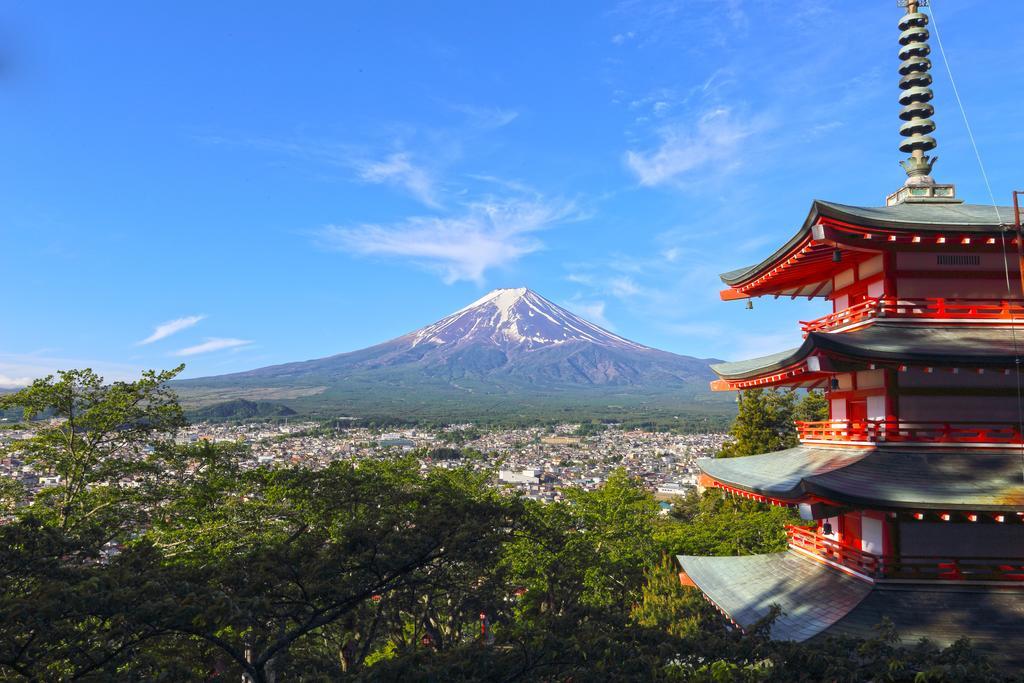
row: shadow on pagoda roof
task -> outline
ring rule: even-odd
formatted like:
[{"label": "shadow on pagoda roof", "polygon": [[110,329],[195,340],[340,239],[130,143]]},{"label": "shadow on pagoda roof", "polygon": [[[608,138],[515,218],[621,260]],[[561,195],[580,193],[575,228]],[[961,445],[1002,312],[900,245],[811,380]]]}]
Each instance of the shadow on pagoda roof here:
[{"label": "shadow on pagoda roof", "polygon": [[832,447],[803,446],[767,454],[725,459],[701,459],[697,463],[705,474],[719,483],[773,499],[795,501],[810,495],[845,504],[909,510],[934,509],[984,512],[989,511],[1024,510],[1024,480],[1020,448],[981,451],[969,448]]},{"label": "shadow on pagoda roof", "polygon": [[736,557],[676,557],[684,573],[705,596],[741,628],[748,629],[769,614],[774,604],[782,610],[769,631],[772,639],[815,642],[831,636],[872,637],[885,618],[892,622],[904,645],[912,645],[923,637],[944,648],[962,637],[970,638],[977,649],[1008,664],[1024,664],[1024,601],[1019,590],[997,586],[967,586],[907,584],[870,584],[791,551],[779,553]]},{"label": "shadow on pagoda roof", "polygon": [[802,557],[791,551],[773,554],[730,557],[677,556],[677,560],[685,573],[708,598],[733,621],[746,630],[770,613],[772,605],[778,605],[782,611],[771,626],[770,637],[779,640],[804,641],[818,634],[841,619],[871,592],[871,584]]}]

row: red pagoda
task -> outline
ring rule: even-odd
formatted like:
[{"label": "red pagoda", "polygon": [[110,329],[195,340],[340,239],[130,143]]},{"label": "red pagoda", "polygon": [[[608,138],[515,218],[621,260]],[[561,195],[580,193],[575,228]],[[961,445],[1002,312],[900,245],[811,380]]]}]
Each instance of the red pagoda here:
[{"label": "red pagoda", "polygon": [[774,639],[803,641],[839,634],[863,636],[888,617],[908,644],[924,636],[942,645],[967,636],[980,648],[1020,662],[1024,637],[1024,451],[1021,362],[1024,345],[1024,298],[1021,275],[1020,217],[1012,208],[962,203],[952,185],[936,183],[931,176],[935,148],[927,17],[918,7],[925,1],[908,0],[899,24],[901,151],[911,154],[902,164],[909,178],[881,207],[857,207],[816,200],[797,234],[759,264],[722,274],[724,301],[764,296],[821,298],[832,302],[832,313],[802,324],[804,340],[799,347],[759,358],[717,365],[712,389],[725,391],[764,387],[825,389],[830,408],[828,421],[796,423],[801,445],[778,453],[700,461],[702,485],[765,503],[795,507],[814,527],[790,527],[788,552],[744,557],[679,557],[683,583],[696,587],[739,628],[747,628],[777,605],[783,610],[770,631]]}]

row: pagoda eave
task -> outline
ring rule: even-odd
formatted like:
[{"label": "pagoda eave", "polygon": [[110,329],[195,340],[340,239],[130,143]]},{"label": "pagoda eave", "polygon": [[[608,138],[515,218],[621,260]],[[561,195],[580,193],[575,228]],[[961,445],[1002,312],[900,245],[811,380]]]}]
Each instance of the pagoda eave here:
[{"label": "pagoda eave", "polygon": [[722,274],[721,278],[728,288],[720,293],[722,300],[734,300],[766,295],[815,298],[830,296],[832,289],[832,279],[836,274],[878,254],[893,251],[923,251],[937,246],[996,251],[1015,243],[1012,238],[1003,238],[1003,227],[1010,222],[1012,208],[958,204],[908,204],[877,208],[855,207],[816,200],[803,226],[787,243],[761,263]]},{"label": "pagoda eave", "polygon": [[801,503],[821,503],[833,506],[855,506],[884,511],[925,511],[991,514],[1024,512],[1024,476],[1021,471],[1021,448],[995,447],[985,450],[956,445],[915,449],[903,444],[852,445],[829,447],[808,444],[773,453],[735,458],[698,460],[702,485],[721,489],[734,495],[775,505],[795,506]]},{"label": "pagoda eave", "polygon": [[786,386],[792,388],[814,389],[824,385],[834,372],[831,364],[828,359],[824,357],[812,356],[772,373],[744,379],[721,379],[715,380],[710,383],[711,390],[717,392],[742,390],[770,386]]},{"label": "pagoda eave", "polygon": [[877,636],[878,623],[890,621],[907,643],[925,638],[940,647],[946,647],[967,636],[975,647],[1007,666],[1024,666],[1024,650],[1018,646],[1024,638],[1024,601],[1020,601],[1020,588],[999,585],[876,582],[865,580],[854,572],[844,572],[802,553],[791,550],[773,554],[732,557],[677,556],[682,585],[695,587],[733,625],[747,632],[771,614],[774,604],[781,609],[768,631],[774,640],[816,643],[830,637],[870,638]]},{"label": "pagoda eave", "polygon": [[801,642],[819,634],[847,614],[871,592],[871,585],[791,552],[733,557],[714,557],[678,556],[677,560],[686,578],[701,591],[709,601],[735,625],[744,631],[749,630],[770,614],[773,603],[781,607],[781,612],[771,625],[770,634],[773,639]]},{"label": "pagoda eave", "polygon": [[963,325],[941,327],[922,323],[908,324],[904,321],[882,319],[845,333],[809,332],[801,346],[764,357],[712,365],[712,370],[721,378],[711,385],[713,390],[722,391],[768,386],[792,386],[808,388],[818,385],[831,374],[861,369],[887,368],[902,371],[915,367],[927,372],[938,369],[983,371],[987,369],[1009,372],[1017,366],[1020,344],[1013,326]]}]

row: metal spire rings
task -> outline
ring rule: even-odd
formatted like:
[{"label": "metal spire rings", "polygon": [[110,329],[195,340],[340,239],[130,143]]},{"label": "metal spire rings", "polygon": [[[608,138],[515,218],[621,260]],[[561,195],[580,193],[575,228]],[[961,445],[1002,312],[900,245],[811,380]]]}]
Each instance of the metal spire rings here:
[{"label": "metal spire rings", "polygon": [[911,157],[901,163],[908,176],[908,183],[927,183],[931,181],[930,174],[937,157],[929,157],[924,154],[937,146],[936,140],[930,135],[937,127],[930,117],[934,114],[934,106],[929,102],[933,99],[932,84],[930,53],[927,15],[918,11],[918,2],[911,0],[907,3],[907,13],[899,20],[900,38],[899,57],[901,61],[899,69],[901,93],[899,99],[902,108],[899,115],[903,123],[900,127],[900,134],[906,138],[898,148],[905,153],[910,153]]}]

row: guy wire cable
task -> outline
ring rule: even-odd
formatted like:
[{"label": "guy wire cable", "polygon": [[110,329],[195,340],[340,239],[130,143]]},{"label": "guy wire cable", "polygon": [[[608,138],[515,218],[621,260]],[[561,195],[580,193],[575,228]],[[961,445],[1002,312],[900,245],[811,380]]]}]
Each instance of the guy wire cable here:
[{"label": "guy wire cable", "polygon": [[[1004,224],[996,202],[988,176],[961,97],[944,48],[935,11],[936,0],[931,0],[929,7],[937,43],[970,141],[1000,229],[1001,247],[1008,298],[1012,301],[1014,294],[1010,280],[1005,234],[1009,226]],[[1016,332],[1016,321],[1013,304],[1008,302],[1008,308],[1011,323],[1010,327],[1015,359],[1018,424],[1018,437],[1024,437],[1024,401],[1022,401],[1021,358]],[[1021,452],[1021,465],[1022,481],[1024,481],[1024,441],[1020,444]],[[1022,249],[1020,233],[1015,237],[1019,253]],[[1021,268],[1024,263],[1018,258],[1018,268]],[[1022,279],[1022,289],[1024,289],[1024,279]]]}]

